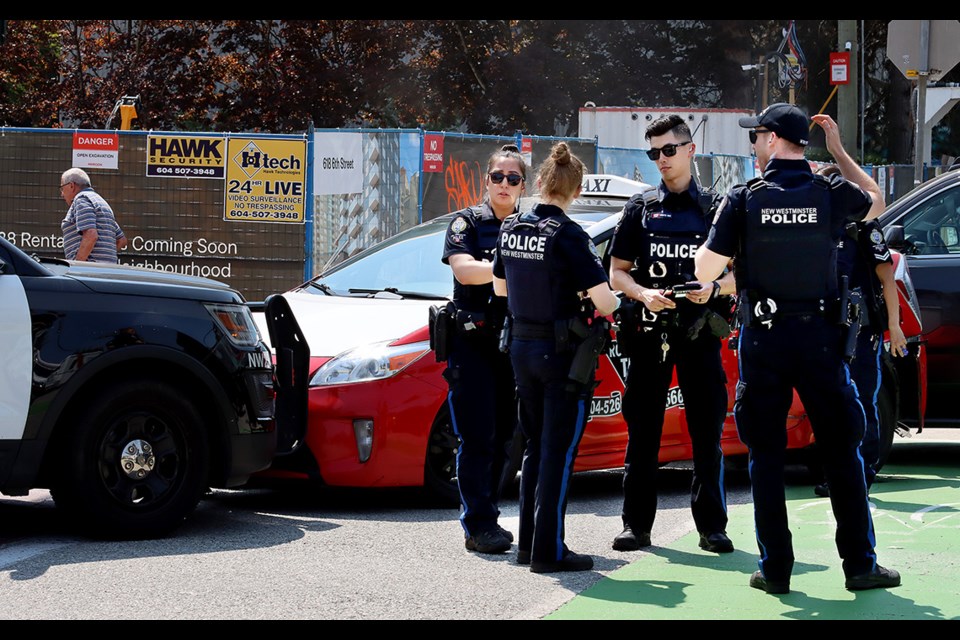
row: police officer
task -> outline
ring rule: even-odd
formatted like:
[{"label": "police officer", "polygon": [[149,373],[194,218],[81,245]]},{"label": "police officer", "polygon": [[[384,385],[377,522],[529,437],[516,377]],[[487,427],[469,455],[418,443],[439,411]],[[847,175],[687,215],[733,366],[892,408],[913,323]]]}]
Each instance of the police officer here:
[{"label": "police officer", "polygon": [[489,157],[485,179],[486,195],[481,205],[458,211],[448,226],[442,261],[451,266],[454,277],[453,301],[455,330],[451,334],[447,368],[443,374],[449,385],[448,403],[454,429],[460,440],[456,463],[461,505],[460,521],[464,531],[466,549],[481,553],[502,553],[510,549],[514,535],[498,524],[498,505],[504,474],[511,466],[508,459],[517,421],[517,408],[515,382],[509,356],[499,350],[499,335],[507,315],[506,300],[494,295],[492,284],[492,259],[497,237],[503,220],[516,211],[526,177],[526,164],[516,145],[505,145]]},{"label": "police officer", "polygon": [[[899,302],[893,272],[892,258],[878,223],[873,219],[884,211],[885,205],[882,192],[876,182],[857,165],[842,146],[837,124],[829,115],[819,114],[810,118],[824,130],[827,149],[834,157],[837,164],[824,167],[816,172],[827,177],[838,174],[858,185],[871,195],[873,203],[865,221],[848,225],[840,240],[838,256],[838,273],[848,277],[849,287],[860,294],[859,328],[853,360],[849,363],[851,376],[865,409],[866,425],[860,452],[864,462],[868,491],[875,480],[880,452],[880,433],[878,397],[881,380],[881,358],[884,330],[890,329],[890,353],[897,358],[906,355],[906,341],[899,322]],[[825,497],[829,497],[829,485],[825,482],[815,486],[815,493]]]},{"label": "police officer", "polygon": [[[729,312],[734,284],[731,272],[723,281],[694,282],[694,252],[705,239],[712,218],[714,198],[692,179],[691,168],[696,147],[687,124],[678,114],[659,117],[646,127],[645,137],[652,147],[646,154],[655,161],[663,179],[655,193],[638,194],[628,201],[612,240],[610,272],[611,285],[636,303],[634,313],[620,316],[620,348],[631,358],[622,408],[629,435],[623,479],[622,532],[613,539],[614,550],[634,550],[651,545],[651,532],[657,509],[657,481],[660,445],[670,383],[675,367],[693,447],[694,469],[691,490],[691,509],[700,536],[699,547],[712,552],[729,553],[735,549],[725,531],[727,519],[720,440],[728,404],[725,375],[721,359],[721,336],[706,321],[715,315],[713,326],[726,323],[723,306]],[[684,283],[693,289],[678,295],[672,287]]]},{"label": "police officer", "polygon": [[843,357],[844,334],[840,312],[836,253],[840,236],[847,222],[865,218],[873,203],[872,197],[855,184],[839,177],[828,179],[813,174],[803,152],[809,138],[810,120],[798,107],[777,102],[754,117],[740,118],[739,125],[748,129],[763,175],[731,189],[719,209],[708,238],[696,253],[696,275],[701,281],[716,278],[733,258],[742,326],[739,337],[740,376],[734,409],[739,437],[748,448],[757,540],[760,553],[759,568],[750,578],[750,586],[771,593],[788,593],[794,558],[786,511],[783,476],[786,447],[785,422],[795,388],[808,412],[830,487],[830,499],[837,526],[836,542],[849,591],[899,586],[900,574],[877,564],[874,529],[867,498],[864,471],[858,452],[864,429],[864,412]]},{"label": "police officer", "polygon": [[494,289],[498,295],[507,296],[512,322],[509,350],[518,384],[520,427],[527,441],[521,469],[520,516],[517,563],[530,565],[530,571],[538,573],[590,570],[594,559],[571,551],[565,543],[564,521],[570,478],[579,443],[589,415],[597,358],[609,336],[609,323],[603,318],[619,306],[594,245],[584,230],[566,216],[565,210],[580,192],[585,167],[563,141],[553,146],[550,157],[540,166],[537,182],[541,200],[531,211],[512,216],[503,223],[494,259]]}]

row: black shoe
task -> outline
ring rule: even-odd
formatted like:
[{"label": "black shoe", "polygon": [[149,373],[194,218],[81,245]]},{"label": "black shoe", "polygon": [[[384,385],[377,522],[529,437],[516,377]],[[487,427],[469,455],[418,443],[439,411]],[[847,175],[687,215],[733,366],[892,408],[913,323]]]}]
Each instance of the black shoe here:
[{"label": "black shoe", "polygon": [[594,563],[592,557],[588,555],[583,555],[567,550],[562,559],[558,561],[540,562],[531,560],[530,571],[534,573],[544,573],[582,571],[593,569]]},{"label": "black shoe", "polygon": [[531,552],[524,550],[518,550],[516,558],[517,565],[529,565],[531,561]]},{"label": "black shoe", "polygon": [[756,570],[751,577],[749,583],[751,587],[762,590],[769,594],[786,594],[790,592],[789,581],[782,582],[776,581],[769,581],[765,578],[760,570]]},{"label": "black shoe", "polygon": [[830,498],[830,492],[829,487],[827,483],[821,483],[814,486],[814,491],[817,496]]},{"label": "black shoe", "polygon": [[729,553],[734,551],[734,545],[725,532],[717,532],[708,534],[700,532],[699,548],[712,552],[721,553]]},{"label": "black shoe", "polygon": [[487,554],[496,554],[503,553],[509,550],[511,546],[511,542],[496,530],[480,532],[474,536],[468,537],[465,542],[465,549]]},{"label": "black shoe", "polygon": [[845,585],[846,589],[855,591],[879,588],[887,588],[899,586],[901,582],[900,574],[895,570],[887,569],[877,564],[872,571],[862,574],[846,578]]},{"label": "black shoe", "polygon": [[505,529],[499,525],[497,525],[497,531],[505,538],[512,543],[514,540],[514,535],[510,531]]},{"label": "black shoe", "polygon": [[635,533],[630,526],[625,526],[622,532],[615,537],[612,546],[613,550],[626,551],[637,550],[651,545],[651,537],[650,532],[643,532]]}]

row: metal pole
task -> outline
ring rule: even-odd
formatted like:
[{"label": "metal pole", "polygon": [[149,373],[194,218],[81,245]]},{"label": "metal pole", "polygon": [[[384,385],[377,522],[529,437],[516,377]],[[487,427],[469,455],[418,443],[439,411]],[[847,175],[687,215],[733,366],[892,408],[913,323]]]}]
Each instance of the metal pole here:
[{"label": "metal pole", "polygon": [[925,161],[923,157],[925,124],[925,98],[927,79],[929,72],[929,46],[930,20],[920,20],[920,43],[919,47],[920,59],[918,78],[918,86],[915,144],[914,170],[914,186],[918,185],[923,182],[923,166]]},{"label": "metal pole", "polygon": [[860,74],[859,78],[860,84],[860,98],[858,106],[858,110],[860,118],[860,159],[859,164],[863,167],[865,155],[864,149],[865,139],[865,119],[864,114],[866,107],[865,87],[866,83],[864,63],[865,55],[864,49],[865,31],[865,20],[860,20],[860,43],[859,52]]}]

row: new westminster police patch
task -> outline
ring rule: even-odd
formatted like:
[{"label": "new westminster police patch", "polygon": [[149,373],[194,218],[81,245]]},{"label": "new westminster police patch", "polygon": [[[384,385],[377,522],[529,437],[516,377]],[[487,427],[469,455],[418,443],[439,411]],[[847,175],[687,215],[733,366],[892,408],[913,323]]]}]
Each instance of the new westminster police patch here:
[{"label": "new westminster police patch", "polygon": [[451,224],[449,237],[452,242],[456,244],[462,244],[464,239],[463,232],[467,227],[467,220],[461,216],[455,219]]}]

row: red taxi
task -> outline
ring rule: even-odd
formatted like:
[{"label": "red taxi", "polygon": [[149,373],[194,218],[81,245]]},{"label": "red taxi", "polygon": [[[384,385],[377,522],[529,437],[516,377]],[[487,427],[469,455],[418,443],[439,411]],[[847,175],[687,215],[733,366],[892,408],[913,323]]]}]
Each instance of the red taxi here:
[{"label": "red taxi", "polygon": [[[307,435],[295,454],[277,458],[270,469],[257,475],[259,479],[299,478],[342,487],[423,487],[443,501],[458,501],[456,482],[457,439],[452,427],[447,402],[447,385],[429,344],[427,324],[429,306],[445,303],[452,294],[452,272],[440,259],[450,213],[402,232],[329,269],[283,295],[290,305],[311,349]],[[628,432],[620,410],[629,362],[614,339],[600,359],[590,417],[575,464],[575,471],[622,468]],[[900,290],[902,323],[913,355],[895,367],[887,354],[880,398],[883,462],[900,423],[900,378],[921,379],[923,356],[917,307],[906,264],[897,254],[897,279]],[[587,175],[581,197],[567,212],[588,231],[603,257],[626,199],[648,185],[609,175]],[[682,395],[674,377],[669,394],[660,452],[661,464],[692,459]],[[728,380],[728,413],[721,446],[729,460],[746,455],[746,448],[738,438],[732,412],[738,371],[735,332],[723,347],[723,358]],[[809,452],[814,438],[801,403],[796,397],[787,423],[789,448],[801,454]]]}]

